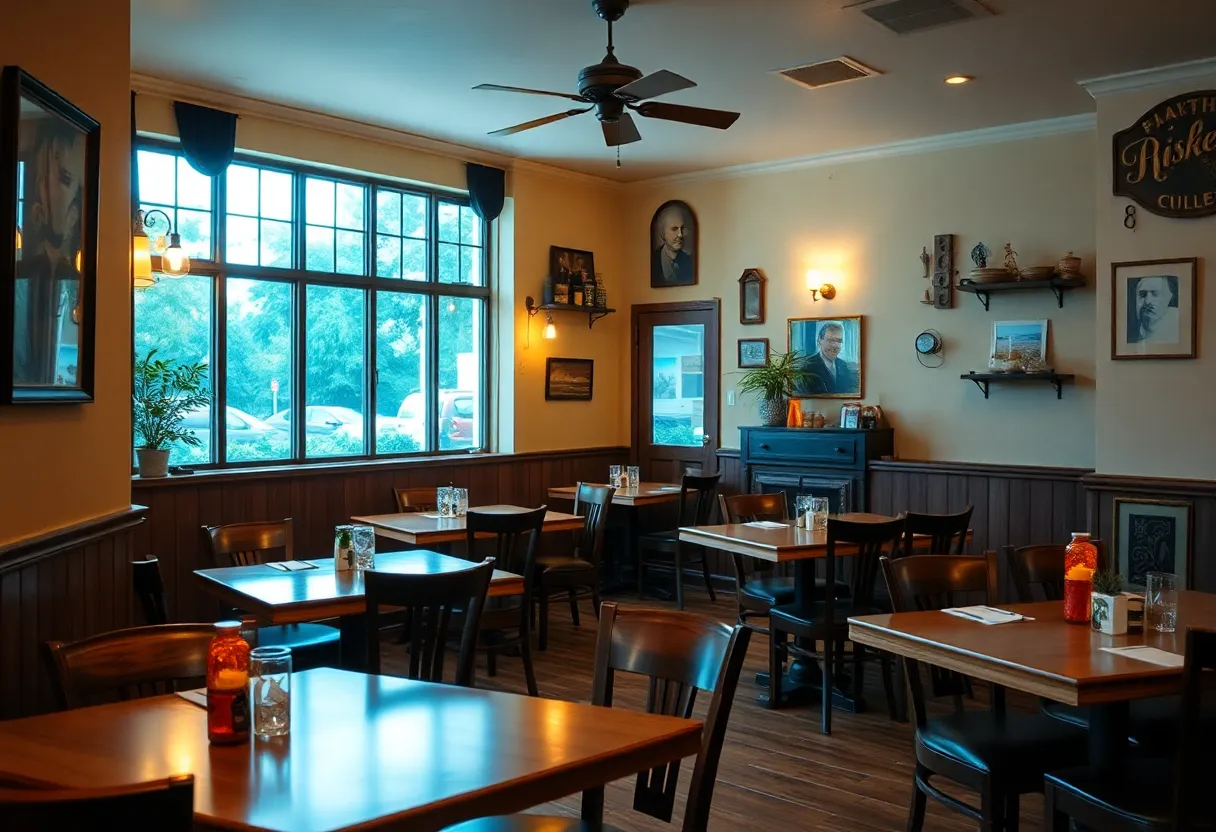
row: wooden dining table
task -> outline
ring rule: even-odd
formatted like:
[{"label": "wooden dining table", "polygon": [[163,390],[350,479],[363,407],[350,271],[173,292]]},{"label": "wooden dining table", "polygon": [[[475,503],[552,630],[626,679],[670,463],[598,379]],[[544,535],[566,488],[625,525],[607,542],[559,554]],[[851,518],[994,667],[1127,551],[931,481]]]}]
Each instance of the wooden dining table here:
[{"label": "wooden dining table", "polygon": [[1133,699],[1180,693],[1182,667],[1168,667],[1105,651],[1101,648],[1143,645],[1181,656],[1185,653],[1186,627],[1216,628],[1216,595],[1191,591],[1179,592],[1176,632],[1134,631],[1122,636],[1107,636],[1087,626],[1065,622],[1061,601],[1005,605],[999,607],[1034,619],[990,626],[934,610],[849,618],[851,641],[1064,704],[1090,707],[1090,762],[1117,762],[1126,751],[1129,732],[1128,702]]},{"label": "wooden dining table", "polygon": [[110,787],[193,773],[196,828],[277,832],[396,829],[426,832],[480,817],[516,812],[583,791],[585,820],[596,821],[602,812],[601,791],[606,783],[698,753],[701,742],[701,722],[626,710],[323,668],[292,674],[290,735],[232,746],[208,744],[205,709],[174,694],[0,722],[0,776],[47,786],[86,788]]},{"label": "wooden dining table", "polygon": [[[792,562],[794,567],[795,601],[806,606],[815,601],[816,561],[827,557],[827,530],[810,530],[795,526],[790,523],[771,528],[762,528],[747,524],[726,524],[707,526],[681,527],[679,531],[681,541],[774,563]],[[821,672],[816,664],[798,657],[789,664],[784,682],[782,702],[788,704],[820,701]],[[842,679],[832,694],[833,707],[857,714],[865,710],[865,700],[856,700]],[[871,513],[843,513],[831,517],[852,522],[886,523],[897,518]],[[856,546],[841,543],[836,546],[837,555],[848,556],[856,553]],[[930,541],[929,535],[915,535],[913,549]],[[762,686],[768,686],[768,673],[757,673],[757,682]],[[968,529],[967,540],[971,540],[972,532]]]},{"label": "wooden dining table", "polygon": [[[335,571],[333,557],[301,561],[316,568],[285,572],[268,564],[198,570],[194,573],[202,590],[228,605],[246,612],[265,624],[289,624],[337,618],[339,622],[343,667],[362,669],[366,663],[365,603],[363,573],[356,571]],[[470,568],[469,561],[425,550],[375,555],[375,571],[405,574],[440,574]],[[521,594],[524,588],[523,576],[495,569],[487,595],[492,597]]]},{"label": "wooden dining table", "polygon": [[[467,540],[466,521],[464,516],[446,518],[432,512],[416,512],[358,516],[352,517],[352,522],[372,526],[376,535],[414,545],[434,545]],[[542,532],[571,531],[581,529],[584,522],[583,517],[549,510],[544,519]],[[507,514],[525,512],[535,510],[511,505],[471,506],[470,511],[492,514]]]}]

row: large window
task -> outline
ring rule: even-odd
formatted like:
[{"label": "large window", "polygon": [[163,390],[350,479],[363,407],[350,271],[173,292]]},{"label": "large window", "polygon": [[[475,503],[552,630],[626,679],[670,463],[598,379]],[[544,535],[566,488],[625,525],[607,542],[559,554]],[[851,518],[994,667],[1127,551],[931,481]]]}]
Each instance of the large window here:
[{"label": "large window", "polygon": [[482,449],[485,444],[488,290],[485,226],[462,198],[297,165],[240,158],[214,181],[195,172],[172,146],[148,143],[138,151],[140,206],[164,211],[174,222],[193,261],[190,276],[176,279],[161,276],[156,286],[136,292],[134,337],[137,356],[156,348],[159,356],[208,363],[212,404],[188,415],[186,425],[201,441],[200,447],[173,447],[170,463],[198,467],[317,461]]}]

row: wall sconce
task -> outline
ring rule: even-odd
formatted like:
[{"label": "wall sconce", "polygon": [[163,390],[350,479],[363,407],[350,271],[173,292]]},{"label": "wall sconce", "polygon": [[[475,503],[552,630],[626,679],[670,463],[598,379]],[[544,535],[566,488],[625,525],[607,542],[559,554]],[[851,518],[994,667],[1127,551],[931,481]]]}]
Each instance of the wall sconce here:
[{"label": "wall sconce", "polygon": [[[150,254],[154,251],[161,256],[161,271],[168,277],[179,278],[190,274],[191,260],[181,247],[180,235],[174,231],[171,219],[164,211],[157,209],[149,211],[137,211],[133,229],[133,254],[135,262],[135,276],[134,280],[136,288],[147,288],[155,283],[152,273]],[[167,236],[159,236],[154,242],[149,239],[144,229],[153,227],[153,215],[163,216],[169,229]]]},{"label": "wall sconce", "polygon": [[821,297],[825,300],[832,300],[836,295],[836,289],[833,284],[826,282],[821,282],[824,276],[824,274],[818,270],[808,270],[806,274],[808,291],[812,294],[813,302],[817,302]]},{"label": "wall sconce", "polygon": [[543,331],[543,338],[547,340],[552,340],[556,339],[557,335],[556,327],[553,321],[551,313],[546,312],[546,324]]}]

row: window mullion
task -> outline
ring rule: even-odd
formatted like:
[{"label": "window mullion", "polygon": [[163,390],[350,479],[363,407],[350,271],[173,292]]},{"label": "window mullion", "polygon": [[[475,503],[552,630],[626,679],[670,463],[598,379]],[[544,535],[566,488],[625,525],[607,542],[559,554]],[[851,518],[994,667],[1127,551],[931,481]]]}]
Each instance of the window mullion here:
[{"label": "window mullion", "polygon": [[227,290],[226,274],[221,273],[211,278],[214,282],[212,296],[214,304],[212,334],[213,342],[212,386],[213,390],[212,425],[214,464],[224,465],[228,459],[227,446]]},{"label": "window mullion", "polygon": [[377,412],[378,376],[376,352],[375,323],[376,319],[376,291],[365,288],[364,309],[364,433],[365,437],[364,448],[365,455],[375,456],[377,437],[376,426]]}]

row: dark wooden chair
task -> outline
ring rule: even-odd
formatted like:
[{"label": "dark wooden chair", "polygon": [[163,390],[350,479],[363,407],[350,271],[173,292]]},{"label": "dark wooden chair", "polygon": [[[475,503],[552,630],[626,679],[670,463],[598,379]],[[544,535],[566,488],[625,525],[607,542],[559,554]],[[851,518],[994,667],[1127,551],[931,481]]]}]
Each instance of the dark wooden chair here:
[{"label": "dark wooden chair", "polygon": [[394,573],[369,570],[364,573],[367,626],[367,673],[375,675],[381,674],[381,644],[378,624],[382,606],[404,608],[409,649],[407,678],[442,683],[445,652],[453,614],[464,617],[455,677],[455,684],[470,687],[473,683],[476,647],[486,596],[494,569],[494,560],[490,558],[481,563],[458,571],[432,575]]},{"label": "dark wooden chair", "polygon": [[167,624],[170,619],[166,602],[163,582],[158,559],[152,558],[142,561],[132,562],[132,572],[135,596],[146,624],[152,625]]},{"label": "dark wooden chair", "polygon": [[479,541],[491,544],[497,568],[524,576],[524,587],[522,595],[491,598],[486,603],[480,627],[481,636],[478,650],[487,654],[488,673],[495,676],[498,653],[518,648],[524,667],[525,678],[529,695],[538,696],[531,653],[530,634],[531,603],[534,593],[536,570],[536,546],[542,531],[547,505],[531,511],[504,513],[469,510],[466,515],[467,544],[469,553],[476,551],[477,534],[493,535],[492,541]]},{"label": "dark wooden chair", "polygon": [[960,512],[952,514],[925,514],[910,512],[904,514],[904,540],[902,555],[910,555],[914,553],[914,539],[916,535],[926,535],[930,537],[930,546],[927,553],[961,555],[963,551],[974,506],[969,505]]},{"label": "dark wooden chair", "polygon": [[1116,832],[1185,832],[1216,829],[1216,817],[1207,791],[1210,787],[1210,756],[1216,728],[1211,716],[1216,712],[1216,686],[1212,682],[1216,664],[1216,631],[1188,627],[1180,719],[1176,724],[1177,747],[1173,759],[1135,757],[1122,764],[1064,769],[1058,766],[1045,776],[1043,829],[1049,832],[1068,832],[1071,822],[1082,828]]},{"label": "dark wooden chair", "polygon": [[[685,474],[682,478],[677,525],[677,529],[640,535],[638,543],[637,589],[639,596],[643,595],[646,568],[658,565],[673,567],[675,577],[675,593],[678,609],[684,609],[683,590],[684,566],[700,563],[704,582],[711,601],[716,600],[703,547],[682,543],[679,539],[678,527],[708,525],[716,502],[716,495],[721,473],[707,476]],[[665,557],[647,559],[647,552],[657,553]]]},{"label": "dark wooden chair", "polygon": [[589,594],[592,600],[593,611],[597,617],[600,605],[599,582],[608,514],[615,491],[613,487],[593,485],[581,482],[577,485],[573,513],[584,518],[583,528],[578,531],[573,553],[569,555],[540,555],[536,558],[537,586],[536,596],[539,606],[538,650],[545,651],[548,645],[549,603],[554,595],[567,594],[573,626],[580,626],[578,599]]},{"label": "dark wooden chair", "polygon": [[[782,651],[815,659],[818,655],[796,643],[822,641],[823,690],[821,731],[830,735],[832,690],[838,662],[843,671],[844,656],[843,645],[847,638],[849,617],[881,612],[875,603],[875,586],[880,557],[898,550],[903,529],[903,517],[883,522],[852,521],[829,517],[827,526],[826,567],[823,588],[817,589],[817,597],[805,608],[796,602],[771,608],[770,617],[770,706],[780,707],[782,692]],[[867,648],[854,642],[852,654],[852,683],[854,700],[861,700]],[[893,716],[897,714],[892,679],[890,654],[878,652],[888,707]],[[826,587],[834,587],[845,559],[849,561],[849,593],[842,595],[833,591],[831,600],[827,598]],[[858,551],[854,555],[837,555],[837,546],[843,544]],[[793,645],[785,645],[788,635],[797,639]]]},{"label": "dark wooden chair", "polygon": [[[646,711],[691,719],[698,689],[712,693],[702,735],[702,745],[692,772],[682,825],[683,832],[702,832],[707,828],[715,783],[729,717],[751,634],[748,628],[738,625],[732,627],[689,613],[652,609],[620,609],[613,603],[604,603],[601,612],[595,657],[592,705],[612,706],[615,673],[630,673],[648,677]],[[452,832],[590,832],[611,827],[602,826],[603,788],[583,792],[583,820],[537,815],[517,815],[477,820],[453,828]],[[638,774],[634,792],[634,809],[668,823],[672,820],[680,765],[680,761]]]},{"label": "dark wooden chair", "polygon": [[[776,564],[732,553],[736,584],[737,623],[767,635],[769,631],[768,627],[751,623],[748,618],[767,617],[772,607],[792,603],[795,596],[793,577],[778,577],[774,575]],[[762,521],[788,521],[788,508],[785,494],[780,492],[761,494],[717,495],[723,523],[734,524]]]},{"label": "dark wooden chair", "polygon": [[[251,522],[202,527],[205,544],[216,566],[250,566],[277,560],[294,560],[293,531],[291,517],[281,521]],[[293,670],[302,670],[325,666],[337,667],[340,663],[340,634],[336,627],[315,623],[298,623],[259,627],[257,639],[259,646],[283,646],[292,649]]]},{"label": "dark wooden chair", "polygon": [[99,789],[72,789],[44,788],[0,789],[0,825],[7,832],[47,832],[51,830],[73,830],[77,832],[89,832],[105,830],[129,830],[133,832],[191,832],[194,818],[194,777],[186,774],[166,779],[115,788]]},{"label": "dark wooden chair", "polygon": [[112,631],[69,643],[51,641],[46,644],[44,654],[58,707],[67,710],[107,702],[142,698],[205,686],[208,647],[215,633],[214,624],[164,624]]},{"label": "dark wooden chair", "polygon": [[398,512],[405,513],[434,512],[438,510],[437,487],[420,487],[418,488],[392,488]]},{"label": "dark wooden chair", "polygon": [[[1087,759],[1086,732],[1040,714],[1004,712],[1003,697],[994,692],[994,707],[990,710],[956,708],[954,714],[928,719],[919,661],[902,657],[915,716],[915,757],[914,789],[907,828],[910,832],[922,830],[928,796],[979,822],[982,830],[1017,830],[1020,794],[1043,791],[1043,772],[1054,767],[1075,765]],[[895,612],[935,610],[974,602],[976,595],[985,603],[996,601],[997,573],[995,553],[977,556],[923,555],[881,560],[882,567]],[[934,695],[945,693],[957,698],[964,688],[958,675],[930,667]],[[930,782],[936,776],[978,792],[981,802],[977,808],[942,791]]]}]

